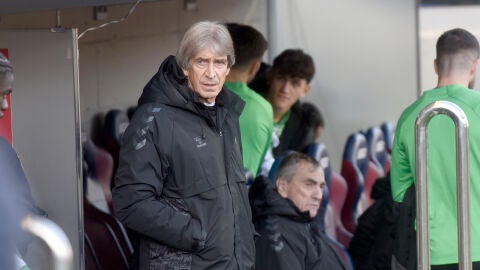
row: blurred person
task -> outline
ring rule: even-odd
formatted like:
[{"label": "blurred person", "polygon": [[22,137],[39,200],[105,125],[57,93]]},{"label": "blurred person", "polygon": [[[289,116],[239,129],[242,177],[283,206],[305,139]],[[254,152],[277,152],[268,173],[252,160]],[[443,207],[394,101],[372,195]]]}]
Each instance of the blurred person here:
[{"label": "blurred person", "polygon": [[325,187],[325,181],[323,170],[315,159],[305,154],[293,152],[283,159],[278,170],[278,176],[275,188],[270,180],[262,176],[257,177],[249,191],[249,198],[252,209],[254,222],[257,230],[260,234],[260,238],[256,242],[256,269],[262,269],[295,270],[318,269],[327,269],[331,270],[342,269],[347,269],[338,254],[330,244],[324,232],[316,229],[311,224],[319,211]]},{"label": "blurred person", "polygon": [[320,138],[323,133],[325,126],[323,116],[319,109],[313,104],[309,102],[303,102],[301,105],[302,116],[305,120],[306,124],[305,132],[306,130],[305,140],[315,142]]},{"label": "blurred person", "polygon": [[272,68],[268,76],[269,89],[267,95],[267,99],[272,105],[274,116],[274,133],[279,140],[279,144],[273,147],[273,156],[277,157],[287,150],[303,151],[306,146],[315,141],[316,128],[309,123],[309,115],[305,115],[302,110],[302,104],[299,100],[310,92],[310,83],[313,78],[315,71],[315,67],[312,57],[299,49],[287,49],[275,58],[273,64]]},{"label": "blurred person", "polygon": [[264,52],[268,49],[268,43],[260,32],[251,26],[232,23],[225,24],[232,38],[235,51],[235,63],[232,67],[226,79],[225,86],[236,94],[245,101],[245,107],[239,119],[242,143],[244,167],[248,170],[255,176],[258,172],[265,155],[271,144],[273,125],[273,112],[270,103],[252,89],[247,86],[259,69]]},{"label": "blurred person", "polygon": [[271,69],[271,65],[265,62],[261,62],[259,69],[254,77],[248,84],[249,87],[265,98],[268,91],[268,84],[267,75]]},{"label": "blurred person", "polygon": [[[0,136],[0,188],[1,192],[0,211],[2,219],[2,225],[0,228],[0,269],[12,269],[10,264],[12,260],[1,258],[5,256],[15,259],[16,268],[28,269],[22,258],[26,254],[28,246],[32,239],[30,234],[21,230],[20,225],[21,220],[28,214],[32,214],[44,216],[46,215],[44,211],[38,207],[32,196],[30,186],[20,161],[15,151],[7,140]],[[9,107],[7,96],[11,94],[13,90],[14,76],[13,68],[9,60],[0,53],[0,118],[4,117],[4,113]],[[11,243],[14,243],[14,249],[12,249]]]},{"label": "blurred person", "polygon": [[235,61],[234,48],[228,31],[224,25],[214,22],[203,21],[192,25],[183,36],[176,55],[167,57],[161,65],[159,70],[147,84],[138,102],[139,106],[122,138],[119,167],[116,174],[113,196],[114,213],[126,227],[135,232],[136,239],[134,259],[134,269],[254,269],[255,246],[253,237],[255,232],[251,219],[251,211],[248,202],[241,149],[241,138],[238,119],[244,106],[244,101],[223,86],[226,77]]},{"label": "blurred person", "polygon": [[[476,76],[480,50],[478,41],[470,32],[458,28],[444,32],[438,39],[436,45],[436,58],[434,62],[434,69],[439,78],[436,88],[424,92],[421,97],[407,108],[398,120],[392,152],[391,183],[393,199],[399,205],[399,209],[410,208],[406,215],[399,215],[395,221],[403,226],[396,226],[401,230],[396,232],[396,242],[404,242],[394,246],[393,266],[399,269],[416,269],[417,256],[410,251],[415,249],[415,181],[415,122],[418,115],[428,104],[440,100],[453,102],[465,112],[469,122],[469,145],[471,189],[470,187],[471,211],[471,252],[474,263],[474,269],[480,269],[480,213],[474,209],[480,209],[480,154],[480,113],[479,109],[480,99],[480,93],[472,90]],[[445,270],[458,269],[457,205],[456,184],[455,126],[449,117],[442,115],[434,118],[428,124],[428,135],[429,208],[430,232],[430,257],[433,270],[440,269]]]}]

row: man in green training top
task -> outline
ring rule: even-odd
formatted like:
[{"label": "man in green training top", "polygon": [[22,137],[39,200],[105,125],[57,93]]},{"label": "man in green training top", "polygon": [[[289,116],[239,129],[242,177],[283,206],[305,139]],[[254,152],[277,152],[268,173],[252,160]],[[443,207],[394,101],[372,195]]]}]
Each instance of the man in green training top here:
[{"label": "man in green training top", "polygon": [[247,86],[247,83],[251,81],[257,72],[260,66],[263,54],[268,49],[268,43],[260,32],[250,26],[233,23],[227,23],[227,27],[232,38],[234,46],[236,62],[232,67],[228,76],[227,76],[225,85],[244,100],[246,104],[242,113],[239,119],[242,143],[244,167],[256,176],[263,160],[266,152],[271,145],[272,132],[273,128],[273,111],[271,105],[261,96]]},{"label": "man in green training top", "polygon": [[[430,103],[441,100],[453,102],[464,111],[470,124],[469,135],[469,146],[471,189],[471,236],[473,269],[480,269],[480,199],[480,93],[472,90],[476,75],[479,56],[479,44],[476,38],[470,33],[462,29],[452,29],[442,34],[436,43],[436,58],[434,62],[434,67],[438,77],[438,84],[436,88],[425,92],[420,98],[405,110],[398,121],[392,153],[391,183],[393,198],[396,202],[406,204],[410,199],[411,188],[415,183],[415,121],[420,112]],[[432,270],[449,270],[458,269],[457,205],[456,182],[455,128],[453,122],[448,116],[440,115],[432,119],[428,126],[428,151],[429,192],[430,248]],[[406,269],[403,255],[394,256],[392,262],[403,265],[399,268],[393,269]],[[415,261],[415,257],[405,264],[414,269],[409,262]],[[403,238],[401,234],[396,238]]]}]

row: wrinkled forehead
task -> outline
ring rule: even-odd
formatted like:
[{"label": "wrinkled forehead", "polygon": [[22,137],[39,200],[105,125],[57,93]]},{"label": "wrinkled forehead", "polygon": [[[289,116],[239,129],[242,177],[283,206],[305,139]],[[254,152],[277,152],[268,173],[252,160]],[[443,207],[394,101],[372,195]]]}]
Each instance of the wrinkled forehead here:
[{"label": "wrinkled forehead", "polygon": [[200,58],[205,58],[209,59],[213,58],[218,59],[227,59],[228,57],[226,53],[222,50],[208,47],[209,48],[200,48],[194,51],[191,58],[190,57],[190,61],[193,60]]}]

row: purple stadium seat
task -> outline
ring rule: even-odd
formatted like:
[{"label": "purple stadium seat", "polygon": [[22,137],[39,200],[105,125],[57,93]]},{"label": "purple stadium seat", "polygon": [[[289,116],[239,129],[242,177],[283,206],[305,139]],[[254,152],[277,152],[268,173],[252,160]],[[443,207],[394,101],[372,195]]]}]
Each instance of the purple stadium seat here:
[{"label": "purple stadium seat", "polygon": [[365,176],[369,166],[368,151],[365,136],[359,133],[354,133],[348,137],[344,151],[341,174],[346,180],[348,188],[347,197],[342,212],[342,221],[345,227],[349,232],[354,233],[357,225],[357,217],[360,216],[367,207],[368,201],[364,194]]}]

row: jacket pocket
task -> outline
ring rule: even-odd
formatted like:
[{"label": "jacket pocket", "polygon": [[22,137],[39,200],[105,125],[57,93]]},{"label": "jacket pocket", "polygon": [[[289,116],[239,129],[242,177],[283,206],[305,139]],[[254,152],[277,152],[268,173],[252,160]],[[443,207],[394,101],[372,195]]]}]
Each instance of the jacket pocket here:
[{"label": "jacket pocket", "polygon": [[143,238],[141,243],[140,250],[140,269],[172,269],[187,270],[191,269],[193,256],[192,257],[192,253],[179,250],[162,244],[152,239],[148,238]]}]

